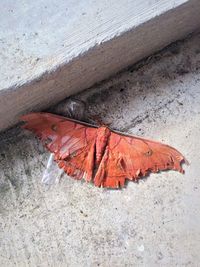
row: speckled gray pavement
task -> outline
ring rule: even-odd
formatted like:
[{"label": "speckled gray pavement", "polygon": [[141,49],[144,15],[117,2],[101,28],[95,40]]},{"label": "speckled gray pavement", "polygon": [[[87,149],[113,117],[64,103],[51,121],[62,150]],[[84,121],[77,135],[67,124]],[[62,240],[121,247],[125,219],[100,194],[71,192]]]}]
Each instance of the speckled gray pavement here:
[{"label": "speckled gray pavement", "polygon": [[46,165],[49,154],[32,134],[21,130],[17,127],[10,130],[0,135],[0,190],[1,194],[0,207],[0,266],[113,266],[199,266],[200,258],[200,127],[200,34],[174,45],[106,81],[76,96],[87,103],[87,118],[97,115],[106,123],[110,123],[111,128],[164,142],[175,147],[183,153],[190,162],[190,166],[184,166],[186,171],[185,175],[172,171],[153,174],[137,183],[129,182],[126,188],[119,190],[109,190],[96,188],[91,184],[74,180],[66,176],[62,179],[60,183],[48,189],[41,184],[41,177]]}]

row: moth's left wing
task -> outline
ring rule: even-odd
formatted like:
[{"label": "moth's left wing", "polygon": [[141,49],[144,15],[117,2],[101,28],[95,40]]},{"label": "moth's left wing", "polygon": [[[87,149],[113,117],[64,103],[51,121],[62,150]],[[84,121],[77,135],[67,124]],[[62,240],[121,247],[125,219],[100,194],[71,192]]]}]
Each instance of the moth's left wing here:
[{"label": "moth's left wing", "polygon": [[81,179],[83,178],[88,181],[91,181],[93,175],[94,165],[94,159],[96,136],[97,129],[84,123],[49,113],[38,112],[40,113],[32,113],[22,116],[21,120],[26,122],[22,127],[31,131],[35,133],[41,140],[50,152],[54,153],[55,159],[60,167],[64,169],[67,174],[77,179]]},{"label": "moth's left wing", "polygon": [[95,186],[111,187],[112,188],[124,187],[125,179],[136,180],[143,176],[144,176],[151,172],[157,172],[163,170],[167,170],[171,169],[176,170],[183,173],[183,170],[181,166],[182,162],[186,161],[182,154],[175,149],[167,145],[157,142],[141,138],[134,136],[128,136],[115,132],[111,132],[111,135],[103,157],[97,172],[94,179]]}]

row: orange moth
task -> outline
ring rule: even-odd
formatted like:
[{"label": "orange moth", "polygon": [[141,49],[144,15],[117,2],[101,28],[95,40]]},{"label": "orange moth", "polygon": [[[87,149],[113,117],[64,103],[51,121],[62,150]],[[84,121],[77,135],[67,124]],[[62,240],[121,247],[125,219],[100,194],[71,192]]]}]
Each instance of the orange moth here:
[{"label": "orange moth", "polygon": [[76,179],[84,179],[88,182],[93,182],[95,186],[113,188],[123,187],[126,179],[135,181],[151,172],[155,172],[172,169],[184,173],[180,163],[187,162],[182,154],[172,147],[161,143],[135,136],[128,135],[115,131],[104,125],[100,127],[96,127],[85,123],[49,113],[33,113],[20,117],[25,123],[22,127],[35,133],[41,140],[48,150],[54,154],[54,159],[60,168],[63,168],[66,173]]}]

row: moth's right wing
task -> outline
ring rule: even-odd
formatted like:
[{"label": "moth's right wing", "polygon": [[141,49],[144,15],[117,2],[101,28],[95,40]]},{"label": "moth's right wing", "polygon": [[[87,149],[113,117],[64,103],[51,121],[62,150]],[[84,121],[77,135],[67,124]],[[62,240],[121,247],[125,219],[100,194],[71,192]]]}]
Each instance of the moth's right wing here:
[{"label": "moth's right wing", "polygon": [[126,179],[133,180],[137,180],[151,172],[156,172],[166,170],[176,170],[183,173],[183,170],[181,166],[182,161],[188,163],[184,156],[178,151],[174,148],[156,141],[146,139],[135,136],[130,136],[115,132],[111,132],[110,138],[103,157],[97,172],[94,179],[94,183],[96,186],[109,187],[114,188],[123,187]]}]

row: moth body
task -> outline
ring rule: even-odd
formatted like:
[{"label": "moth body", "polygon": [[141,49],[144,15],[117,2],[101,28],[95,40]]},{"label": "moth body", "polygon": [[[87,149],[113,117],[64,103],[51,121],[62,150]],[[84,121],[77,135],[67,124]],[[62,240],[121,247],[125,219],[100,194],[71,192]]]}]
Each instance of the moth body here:
[{"label": "moth body", "polygon": [[97,129],[96,145],[95,150],[96,148],[96,156],[95,154],[96,161],[96,165],[99,165],[101,161],[105,151],[105,149],[107,145],[111,132],[109,128],[105,126],[102,126]]}]

